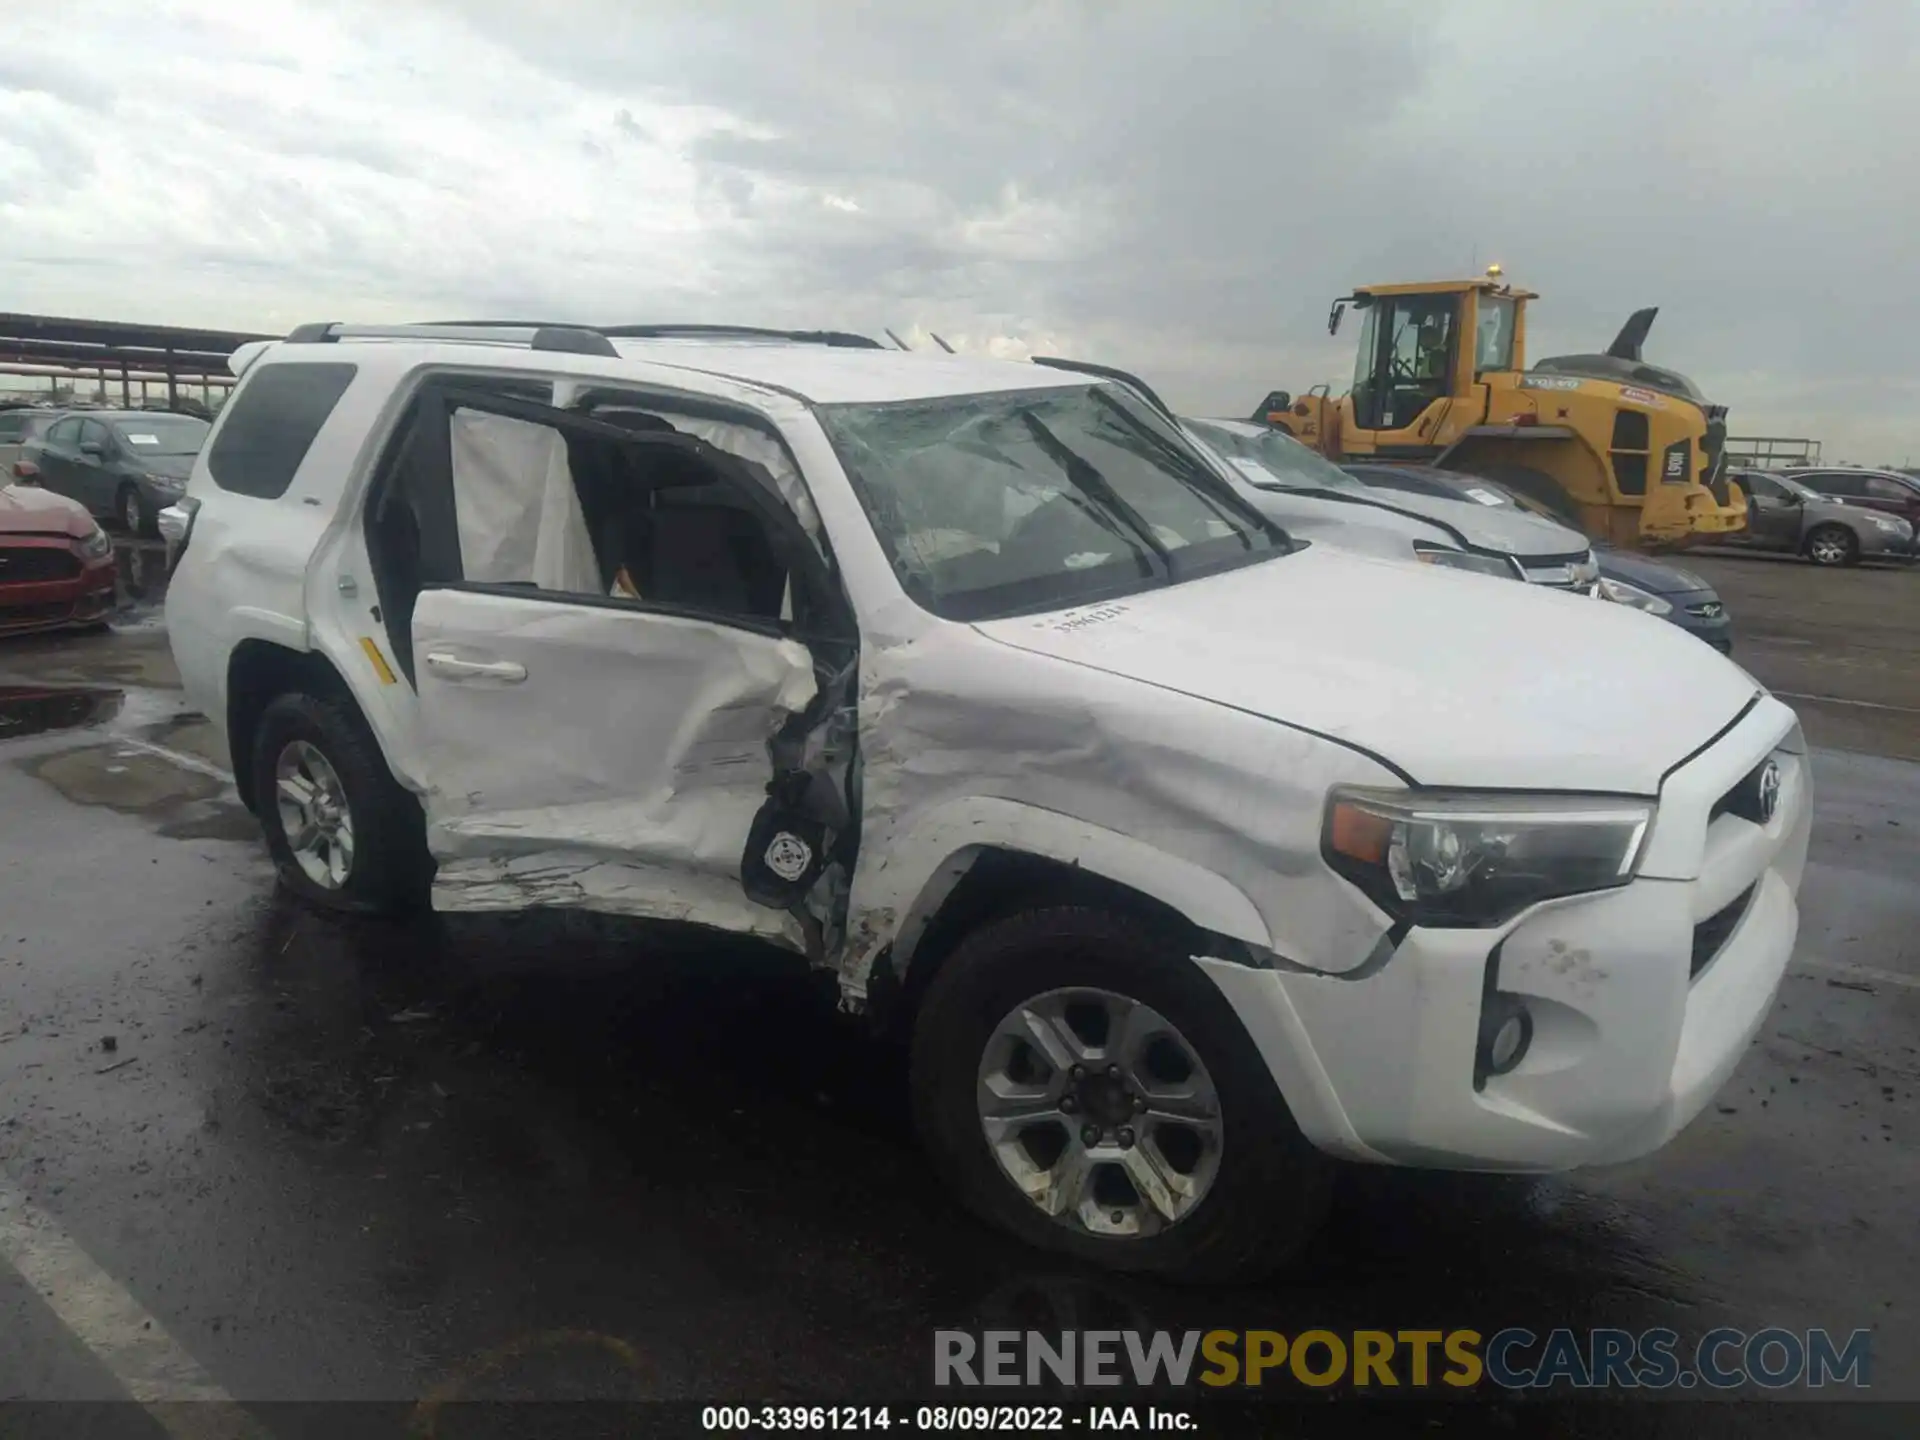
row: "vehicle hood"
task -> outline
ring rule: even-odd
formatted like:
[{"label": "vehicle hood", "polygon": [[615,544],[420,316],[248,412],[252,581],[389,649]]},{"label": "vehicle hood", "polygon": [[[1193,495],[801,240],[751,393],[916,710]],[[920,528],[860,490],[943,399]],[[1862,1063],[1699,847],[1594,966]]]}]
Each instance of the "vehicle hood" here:
[{"label": "vehicle hood", "polygon": [[1601,574],[1606,578],[1624,581],[1652,594],[1663,596],[1701,592],[1714,594],[1714,587],[1705,577],[1681,566],[1622,551],[1600,548],[1595,551]]},{"label": "vehicle hood", "polygon": [[79,539],[93,533],[94,521],[84,506],[70,498],[32,486],[8,485],[0,488],[0,533],[30,533],[64,535]]},{"label": "vehicle hood", "polygon": [[976,629],[997,642],[1246,711],[1336,740],[1389,762],[1421,785],[1657,794],[1664,774],[1731,724],[1759,691],[1748,674],[1680,629],[1629,607],[1482,576],[1401,564],[1315,546],[1269,562],[1080,609],[980,623]]},{"label": "vehicle hood", "polygon": [[190,477],[196,457],[189,455],[169,455],[135,456],[134,467],[156,476],[176,478],[184,480]]},{"label": "vehicle hood", "polygon": [[1440,498],[1397,491],[1377,491],[1367,499],[1433,519],[1460,533],[1471,547],[1519,556],[1576,555],[1589,549],[1589,540],[1578,531],[1511,506],[1484,505],[1468,500]]}]

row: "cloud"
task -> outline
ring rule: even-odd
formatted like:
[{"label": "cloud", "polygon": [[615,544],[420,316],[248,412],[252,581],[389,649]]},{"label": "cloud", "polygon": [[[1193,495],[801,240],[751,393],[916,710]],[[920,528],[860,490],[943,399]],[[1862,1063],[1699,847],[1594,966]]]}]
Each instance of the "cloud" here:
[{"label": "cloud", "polygon": [[1352,335],[1324,335],[1326,301],[1359,282],[1455,275],[1494,259],[1543,297],[1530,319],[1535,354],[1597,348],[1638,305],[1662,306],[1649,354],[1689,373],[1734,410],[1734,431],[1817,434],[1833,452],[1873,461],[1918,454],[1909,336],[1920,330],[1920,200],[1906,138],[1920,131],[1920,11],[1900,0],[1732,0],[1547,7],[1508,0],[1353,0],[1340,7],[1277,6],[1262,0],[976,0],[852,6],[835,1],[457,0],[379,7],[362,0],[84,1],[13,17],[0,75],[0,275],[22,308],[273,329],[303,319],[522,314],[581,319],[699,319],[930,333],[989,350],[1063,350],[1139,370],[1178,405],[1237,414],[1270,389],[1346,380]]}]

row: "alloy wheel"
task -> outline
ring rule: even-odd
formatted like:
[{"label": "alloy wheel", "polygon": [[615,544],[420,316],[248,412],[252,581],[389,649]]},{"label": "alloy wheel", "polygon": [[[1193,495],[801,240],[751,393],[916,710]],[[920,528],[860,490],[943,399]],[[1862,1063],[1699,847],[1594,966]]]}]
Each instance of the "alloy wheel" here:
[{"label": "alloy wheel", "polygon": [[1038,1209],[1060,1224],[1103,1238],[1140,1238],[1160,1233],[1188,1216],[1205,1199],[1219,1171],[1225,1133],[1216,1086],[1194,1047],[1164,1015],[1130,997],[1102,989],[1076,987],[1048,991],[1022,1002],[998,1023],[983,1049],[975,1098],[983,1134],[1003,1173]]},{"label": "alloy wheel", "polygon": [[1845,562],[1848,555],[1848,547],[1845,541],[1839,534],[1832,532],[1825,532],[1814,537],[1810,547],[1812,558],[1818,563],[1824,565],[1837,565]]},{"label": "alloy wheel", "polygon": [[352,870],[354,847],[352,815],[342,781],[321,750],[304,740],[292,740],[282,748],[275,765],[275,799],[279,818],[291,855],[307,878],[324,890],[343,889]]}]

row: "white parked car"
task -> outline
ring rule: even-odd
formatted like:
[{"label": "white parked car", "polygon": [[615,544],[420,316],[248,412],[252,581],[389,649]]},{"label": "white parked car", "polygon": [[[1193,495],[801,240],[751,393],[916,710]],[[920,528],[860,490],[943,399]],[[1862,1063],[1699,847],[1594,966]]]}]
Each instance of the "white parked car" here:
[{"label": "white parked car", "polygon": [[235,356],[241,378],[166,525],[183,548],[166,613],[187,692],[225,730],[239,784],[288,885],[319,905],[386,910],[429,893],[447,911],[585,907],[762,936],[835,973],[847,1006],[911,1033],[914,1098],[927,1146],[959,1199],[1023,1237],[1113,1266],[1202,1277],[1243,1276],[1295,1253],[1322,1215],[1332,1157],[1435,1167],[1543,1171],[1644,1154],[1677,1133],[1724,1083],[1768,1011],[1793,945],[1811,805],[1806,752],[1792,711],[1673,627],[1619,605],[1296,542],[1258,513],[1157,409],[1124,385],[1036,365],[888,351],[846,335],[312,326]]},{"label": "white parked car", "polygon": [[1597,561],[1587,537],[1559,523],[1512,507],[1496,510],[1464,499],[1386,493],[1373,489],[1281,430],[1258,422],[1228,419],[1188,419],[1181,422],[1191,437],[1217,456],[1249,487],[1254,504],[1295,536],[1319,540],[1336,547],[1591,594],[1600,577]]}]

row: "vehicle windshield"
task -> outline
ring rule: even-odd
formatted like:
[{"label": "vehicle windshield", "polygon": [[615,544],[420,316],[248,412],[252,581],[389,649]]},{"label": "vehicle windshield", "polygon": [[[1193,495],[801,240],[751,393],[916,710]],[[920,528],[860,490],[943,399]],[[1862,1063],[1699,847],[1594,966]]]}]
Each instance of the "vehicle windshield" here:
[{"label": "vehicle windshield", "polygon": [[1316,452],[1278,429],[1246,423],[1196,419],[1183,422],[1195,437],[1234,467],[1248,482],[1260,488],[1355,493],[1365,488],[1358,481]]},{"label": "vehicle windshield", "polygon": [[1814,489],[1798,479],[1779,472],[1760,472],[1765,479],[1769,480],[1803,500],[1823,501],[1831,498]]},{"label": "vehicle windshield", "polygon": [[1124,387],[1105,383],[899,402],[821,406],[820,418],[902,583],[919,603],[946,619],[975,620],[1082,604],[1285,554],[1289,546],[1165,420]]},{"label": "vehicle windshield", "polygon": [[194,417],[168,414],[156,414],[118,420],[111,425],[116,437],[125,449],[137,456],[190,456],[198,453],[211,427],[207,422]]}]

